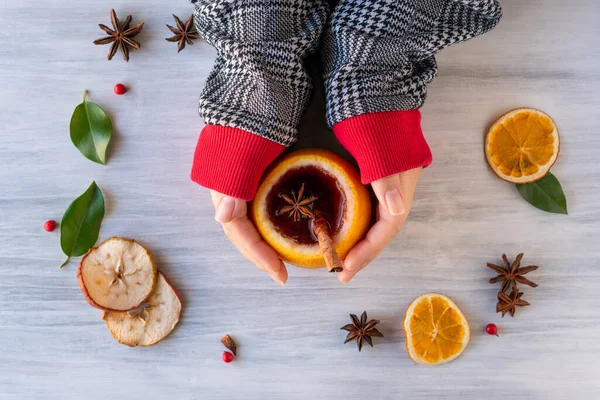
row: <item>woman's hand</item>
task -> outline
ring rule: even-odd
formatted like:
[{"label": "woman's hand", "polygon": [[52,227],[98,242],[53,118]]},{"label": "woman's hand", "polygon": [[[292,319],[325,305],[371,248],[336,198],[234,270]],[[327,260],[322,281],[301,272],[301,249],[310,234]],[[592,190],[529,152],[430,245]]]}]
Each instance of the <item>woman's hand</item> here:
[{"label": "woman's hand", "polygon": [[264,241],[247,215],[247,205],[246,201],[227,196],[215,191],[211,191],[211,197],[215,210],[215,219],[222,224],[225,234],[243,255],[257,266],[261,270],[265,272],[274,280],[284,287],[288,277],[287,270],[273,248]]},{"label": "woman's hand", "polygon": [[[401,230],[411,208],[413,197],[417,182],[422,172],[422,167],[373,181],[371,185],[379,202],[376,223],[369,231],[364,239],[355,246],[347,256],[344,262],[344,270],[338,274],[338,278],[342,283],[347,283],[361,270],[377,257]],[[279,284],[285,285],[288,275],[286,268],[273,248],[264,241],[247,215],[247,203],[243,200],[230,197],[215,191],[211,191],[211,198],[215,207],[215,219],[222,224],[225,234],[233,243],[242,254]]]},{"label": "woman's hand", "polygon": [[344,270],[338,274],[338,279],[343,283],[347,283],[361,270],[377,257],[401,230],[410,211],[417,182],[422,172],[422,167],[382,178],[371,183],[374,192],[379,202],[377,213],[377,222],[369,231],[364,239],[351,250],[344,261]]}]

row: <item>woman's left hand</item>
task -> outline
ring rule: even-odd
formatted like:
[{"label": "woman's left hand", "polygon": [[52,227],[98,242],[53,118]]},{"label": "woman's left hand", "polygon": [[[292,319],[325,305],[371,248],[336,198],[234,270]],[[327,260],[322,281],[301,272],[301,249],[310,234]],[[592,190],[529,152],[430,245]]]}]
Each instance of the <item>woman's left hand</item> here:
[{"label": "woman's left hand", "polygon": [[338,279],[343,283],[347,283],[361,270],[376,258],[389,244],[401,230],[410,211],[416,186],[423,169],[419,167],[408,171],[382,178],[371,183],[374,192],[379,202],[377,210],[377,221],[368,232],[365,238],[350,251],[344,261],[344,270],[338,274]]}]

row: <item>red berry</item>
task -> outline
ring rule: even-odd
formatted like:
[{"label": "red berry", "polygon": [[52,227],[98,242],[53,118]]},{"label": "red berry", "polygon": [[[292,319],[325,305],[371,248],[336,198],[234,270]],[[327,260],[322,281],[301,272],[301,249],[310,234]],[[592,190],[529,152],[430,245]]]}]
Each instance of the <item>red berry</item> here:
[{"label": "red berry", "polygon": [[126,93],[127,91],[127,89],[123,84],[119,83],[114,86],[114,90],[115,94],[120,95],[122,95]]},{"label": "red berry", "polygon": [[486,332],[490,335],[494,335],[498,336],[497,331],[497,327],[495,324],[491,323],[486,326]]},{"label": "red berry", "polygon": [[227,351],[224,351],[222,354],[222,360],[226,363],[230,363],[232,360],[233,362],[234,357],[232,353]]},{"label": "red berry", "polygon": [[47,220],[44,225],[44,229],[48,232],[53,232],[56,227],[56,222],[53,220]]}]

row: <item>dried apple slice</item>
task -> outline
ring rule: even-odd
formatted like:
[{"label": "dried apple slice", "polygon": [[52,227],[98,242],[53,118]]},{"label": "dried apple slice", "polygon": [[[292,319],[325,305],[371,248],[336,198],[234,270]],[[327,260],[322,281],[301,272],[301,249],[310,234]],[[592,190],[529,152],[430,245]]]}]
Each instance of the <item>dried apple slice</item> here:
[{"label": "dried apple slice", "polygon": [[179,319],[182,306],[176,291],[163,274],[159,272],[155,289],[145,303],[133,311],[120,312],[104,311],[103,318],[112,336],[120,343],[131,347],[140,346],[150,346],[164,339],[175,327]]},{"label": "dried apple slice", "polygon": [[153,290],[156,278],[157,270],[154,262],[148,250],[134,240],[114,237],[102,243],[97,247],[90,250],[83,258],[80,263],[77,274],[81,290],[89,304],[100,309],[110,311],[126,311],[134,309],[144,302]]}]

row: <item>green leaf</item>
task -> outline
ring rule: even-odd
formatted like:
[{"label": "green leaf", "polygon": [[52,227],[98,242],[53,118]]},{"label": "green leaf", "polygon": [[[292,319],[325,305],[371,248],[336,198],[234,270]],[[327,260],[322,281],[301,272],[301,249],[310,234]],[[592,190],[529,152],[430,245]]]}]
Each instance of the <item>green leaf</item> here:
[{"label": "green leaf", "polygon": [[111,120],[98,104],[86,101],[87,91],[85,91],[83,97],[83,102],[76,107],[72,116],[70,124],[70,135],[73,143],[85,157],[94,162],[106,165],[106,151],[113,132]]},{"label": "green leaf", "polygon": [[62,251],[68,258],[61,266],[61,268],[73,257],[84,255],[97,241],[101,224],[105,211],[104,199],[101,191],[94,181],[90,186],[83,194],[73,201],[64,214],[61,223],[61,234],[60,239]]},{"label": "green leaf", "polygon": [[523,198],[535,207],[541,210],[552,213],[567,214],[567,204],[565,196],[559,181],[555,176],[550,173],[548,173],[545,177],[535,182],[527,184],[516,184],[517,189]]}]

